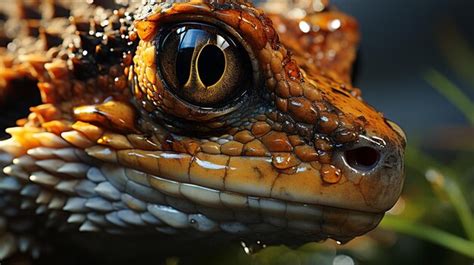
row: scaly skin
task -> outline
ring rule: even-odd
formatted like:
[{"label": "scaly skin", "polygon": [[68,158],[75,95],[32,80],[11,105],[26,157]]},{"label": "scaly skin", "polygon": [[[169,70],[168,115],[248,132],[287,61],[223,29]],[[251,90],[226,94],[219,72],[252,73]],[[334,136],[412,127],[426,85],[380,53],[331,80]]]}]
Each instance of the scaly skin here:
[{"label": "scaly skin", "polygon": [[[158,232],[182,237],[222,234],[229,238],[258,236],[271,242],[312,241],[329,238],[346,241],[372,230],[399,197],[403,182],[403,155],[405,139],[401,129],[363,101],[358,90],[350,85],[350,73],[359,37],[355,19],[327,8],[320,12],[313,12],[298,20],[275,14],[267,15],[250,3],[237,1],[196,1],[191,2],[152,4],[142,6],[116,7],[116,11],[79,4],[72,10],[70,19],[57,17],[69,15],[69,11],[48,0],[43,16],[22,5],[19,20],[29,25],[23,35],[13,40],[8,40],[8,27],[0,35],[12,44],[0,52],[0,89],[3,100],[29,87],[14,82],[27,80],[37,84],[43,104],[31,108],[28,117],[17,122],[18,127],[6,129],[12,137],[0,143],[5,176],[0,182],[2,208],[0,208],[2,240],[1,258],[9,257],[18,251],[38,255],[41,245],[32,243],[32,239],[43,240],[40,234],[46,229],[118,233]],[[191,22],[216,26],[224,37],[235,41],[249,59],[226,57],[226,66],[214,90],[211,86],[201,89],[202,79],[192,79],[193,73],[206,70],[190,67],[188,90],[176,90],[164,77],[170,69],[160,65],[170,50],[160,48],[165,36],[174,25]],[[243,92],[229,101],[222,100],[227,87]],[[238,80],[242,72],[250,75]]]}]

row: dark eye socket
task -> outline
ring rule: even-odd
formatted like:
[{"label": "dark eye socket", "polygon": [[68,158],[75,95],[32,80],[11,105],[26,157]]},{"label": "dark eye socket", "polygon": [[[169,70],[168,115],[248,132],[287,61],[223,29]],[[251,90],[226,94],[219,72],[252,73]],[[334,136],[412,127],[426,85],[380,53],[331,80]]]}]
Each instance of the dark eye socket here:
[{"label": "dark eye socket", "polygon": [[252,65],[248,54],[244,47],[226,32],[215,26],[209,24],[193,22],[185,22],[174,26],[163,32],[158,38],[158,62],[159,72],[169,90],[180,98],[192,104],[200,107],[217,108],[225,107],[241,97],[252,84]]}]

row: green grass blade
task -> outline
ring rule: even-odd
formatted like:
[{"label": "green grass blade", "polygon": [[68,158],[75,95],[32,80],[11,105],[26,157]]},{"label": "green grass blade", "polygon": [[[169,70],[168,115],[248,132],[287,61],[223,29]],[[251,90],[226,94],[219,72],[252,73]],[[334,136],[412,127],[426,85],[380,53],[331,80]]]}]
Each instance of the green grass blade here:
[{"label": "green grass blade", "polygon": [[442,24],[446,25],[439,31],[438,37],[438,41],[441,52],[450,67],[460,78],[469,82],[474,89],[474,51],[466,39],[452,20],[449,20]]},{"label": "green grass blade", "polygon": [[472,242],[454,235],[430,226],[420,224],[416,223],[391,215],[385,216],[380,225],[382,228],[394,231],[405,234],[425,240],[451,250],[469,257],[474,259],[474,242]]},{"label": "green grass blade", "polygon": [[441,94],[444,96],[453,104],[459,109],[472,125],[474,125],[474,105],[464,93],[455,85],[443,75],[439,72],[433,69],[427,71],[424,75],[427,82]]},{"label": "green grass blade", "polygon": [[458,183],[452,178],[445,175],[434,169],[431,169],[426,172],[426,176],[427,180],[431,183],[434,188],[442,192],[449,200],[449,201],[456,211],[458,216],[469,239],[474,242],[474,223],[472,214],[466,199],[465,198]]}]

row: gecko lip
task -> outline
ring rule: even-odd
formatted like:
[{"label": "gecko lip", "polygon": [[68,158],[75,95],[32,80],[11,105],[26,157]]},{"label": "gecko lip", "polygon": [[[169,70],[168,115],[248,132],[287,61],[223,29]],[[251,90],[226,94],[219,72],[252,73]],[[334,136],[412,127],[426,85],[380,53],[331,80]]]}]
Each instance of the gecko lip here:
[{"label": "gecko lip", "polygon": [[[235,192],[215,189],[196,184],[174,181],[159,176],[149,175],[149,182],[154,189],[149,190],[150,194],[138,194],[139,189],[132,189],[128,190],[132,196],[139,197],[146,195],[165,198],[162,204],[149,203],[147,210],[164,222],[174,228],[192,228],[204,232],[216,232],[207,230],[204,221],[219,225],[222,230],[246,239],[257,236],[259,240],[275,243],[282,243],[282,237],[300,242],[318,241],[330,238],[344,242],[369,231],[376,227],[383,217],[383,213],[336,207],[322,203],[306,203],[262,196],[250,195],[240,192]],[[128,187],[141,185],[131,180]],[[109,169],[103,168],[104,176],[113,176],[108,174]],[[188,221],[176,222],[187,215]],[[124,167],[122,170],[127,171]]]}]

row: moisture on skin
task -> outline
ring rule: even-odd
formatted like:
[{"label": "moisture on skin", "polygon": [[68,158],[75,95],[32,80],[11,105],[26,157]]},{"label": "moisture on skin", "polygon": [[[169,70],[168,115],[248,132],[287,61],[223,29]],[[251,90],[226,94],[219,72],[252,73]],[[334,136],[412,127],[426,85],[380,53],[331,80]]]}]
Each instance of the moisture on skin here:
[{"label": "moisture on skin", "polygon": [[[19,231],[11,231],[12,223],[27,218],[40,223],[47,220],[67,230],[118,233],[137,233],[150,230],[187,238],[195,234],[226,234],[229,238],[255,236],[277,242],[290,240],[315,241],[329,238],[346,241],[372,230],[399,197],[403,182],[403,156],[406,138],[400,128],[362,100],[360,90],[351,85],[351,70],[359,39],[357,22],[346,14],[332,10],[325,1],[326,8],[296,20],[277,14],[268,14],[245,1],[196,1],[174,3],[149,3],[143,6],[116,6],[114,10],[79,4],[70,11],[48,2],[42,15],[32,18],[30,12],[20,12],[20,19],[32,28],[41,19],[44,27],[12,40],[8,48],[0,48],[0,95],[14,94],[18,80],[34,80],[41,95],[42,105],[31,107],[29,115],[7,131],[12,137],[0,143],[5,175],[0,182],[0,194],[11,212],[0,207],[0,217],[13,249],[0,258],[14,254],[18,233],[35,237],[39,233],[37,224]],[[164,44],[174,32],[182,32],[188,28],[200,33],[212,30],[236,48],[222,53],[226,60],[220,77],[207,87],[199,75],[206,72],[196,64],[205,46],[196,46],[192,57],[188,82],[182,94],[176,86],[168,53],[175,54]],[[243,52],[248,61],[238,58]],[[0,38],[5,35],[0,25]],[[22,4],[21,10],[31,10]],[[242,73],[251,75],[237,78]],[[22,251],[32,252],[32,247]]]}]

